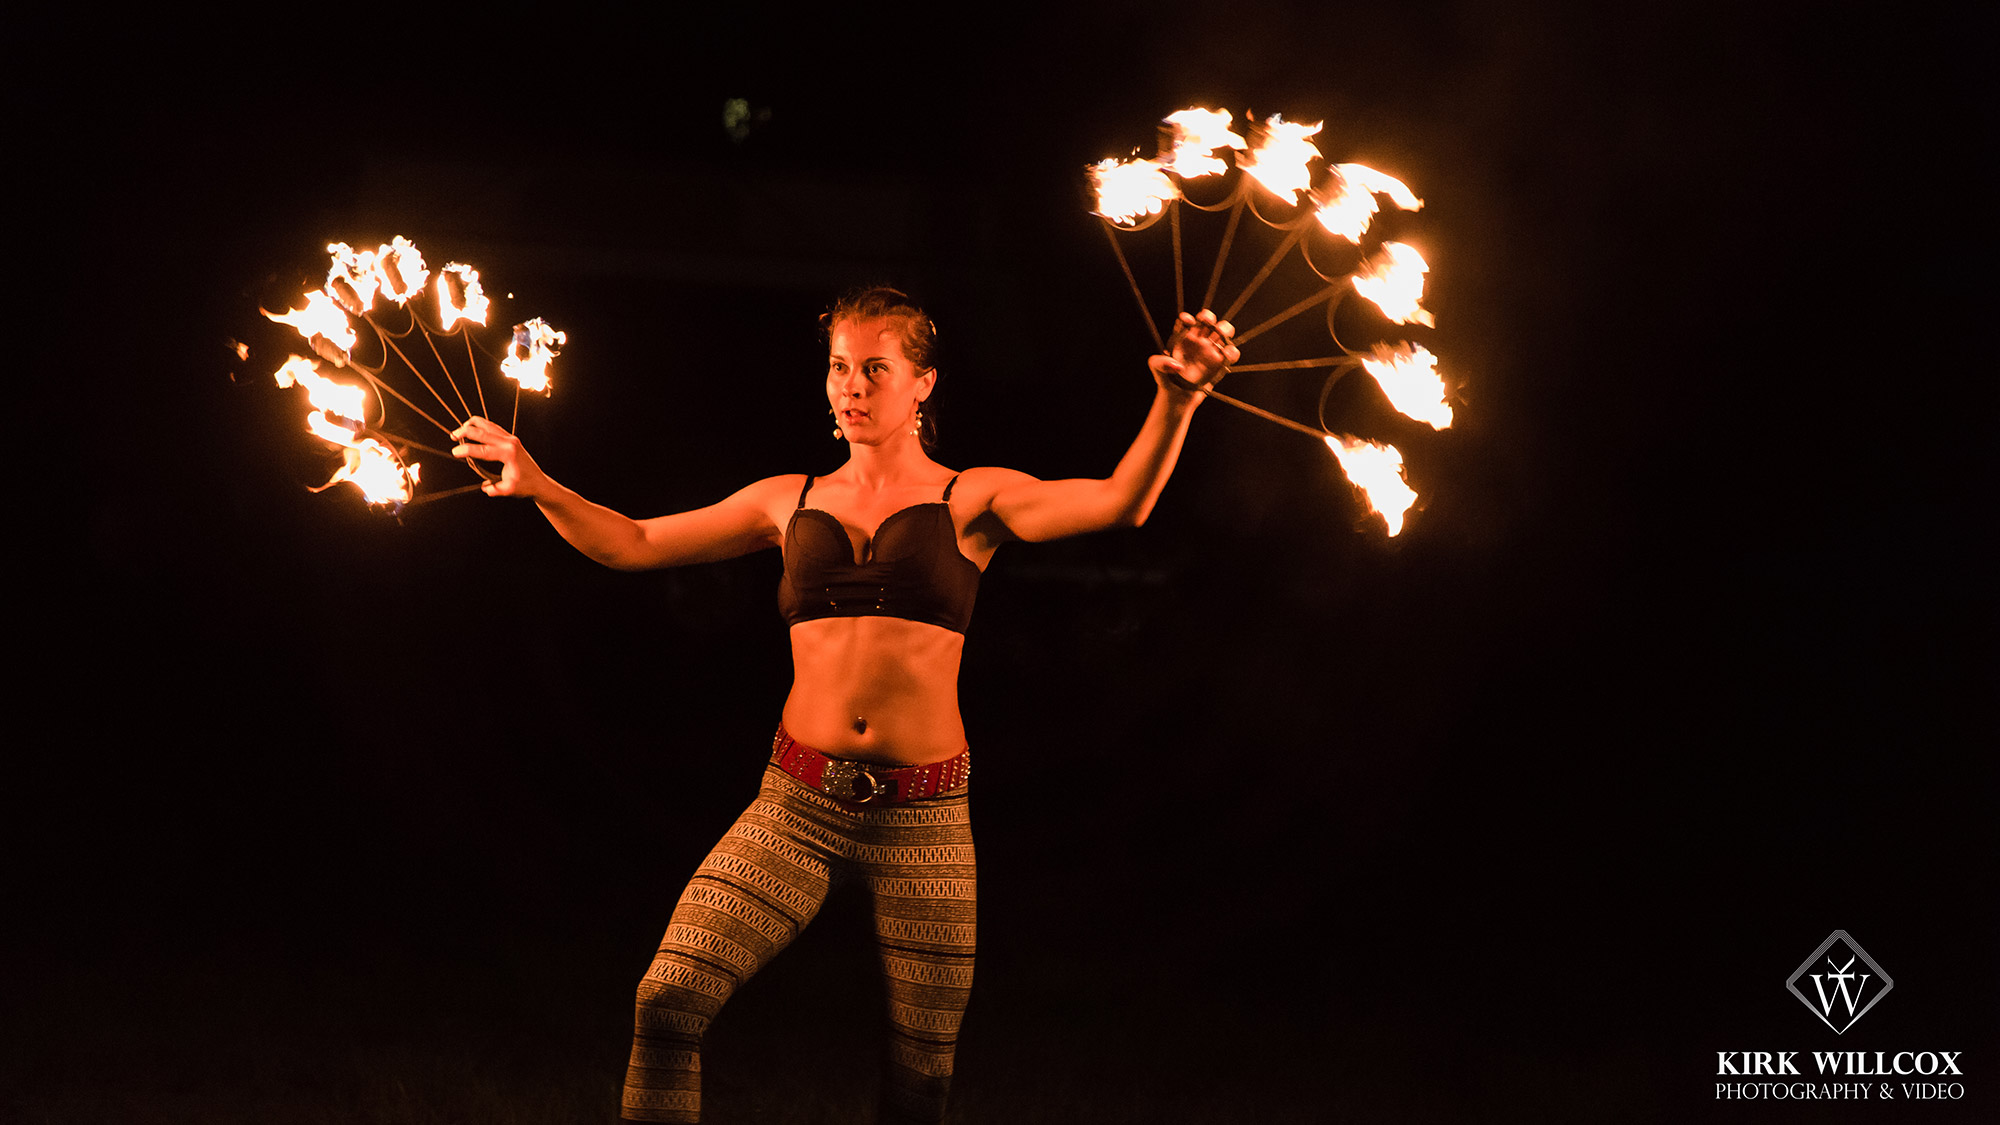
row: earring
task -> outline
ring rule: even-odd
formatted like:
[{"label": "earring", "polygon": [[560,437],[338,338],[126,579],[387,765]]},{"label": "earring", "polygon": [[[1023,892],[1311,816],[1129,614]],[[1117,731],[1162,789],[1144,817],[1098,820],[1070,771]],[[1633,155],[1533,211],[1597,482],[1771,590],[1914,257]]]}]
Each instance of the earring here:
[{"label": "earring", "polygon": [[915,424],[911,432],[913,436],[920,436],[921,432],[923,417],[921,407],[921,403],[919,403],[916,410],[915,420]]},{"label": "earring", "polygon": [[[832,437],[836,440],[841,440],[843,437],[843,433],[837,422],[832,431]],[[830,407],[829,412],[830,416],[836,416],[834,411]]]}]

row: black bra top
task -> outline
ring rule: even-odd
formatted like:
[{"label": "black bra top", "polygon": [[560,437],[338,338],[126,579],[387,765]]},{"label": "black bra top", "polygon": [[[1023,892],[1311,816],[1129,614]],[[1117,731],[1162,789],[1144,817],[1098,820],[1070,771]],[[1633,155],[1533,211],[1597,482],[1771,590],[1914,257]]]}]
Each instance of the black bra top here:
[{"label": "black bra top", "polygon": [[863,561],[857,562],[847,530],[829,511],[805,507],[805,498],[815,480],[809,476],[784,537],[784,575],[779,587],[779,609],[789,625],[826,617],[886,616],[920,621],[964,634],[969,625],[981,572],[960,550],[948,500],[957,477],[947,484],[939,501],[909,506],[888,516],[874,532]]}]

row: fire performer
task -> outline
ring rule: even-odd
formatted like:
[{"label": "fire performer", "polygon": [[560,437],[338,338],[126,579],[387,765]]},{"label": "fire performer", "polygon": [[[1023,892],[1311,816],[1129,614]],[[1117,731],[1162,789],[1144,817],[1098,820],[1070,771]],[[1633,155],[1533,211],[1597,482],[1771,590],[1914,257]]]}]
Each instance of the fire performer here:
[{"label": "fire performer", "polygon": [[1171,474],[1200,393],[1238,357],[1231,326],[1207,312],[1180,315],[1169,351],[1148,361],[1158,389],[1142,429],[1109,478],[1045,481],[1008,468],[949,469],[928,456],[923,407],[936,388],[936,333],[927,315],[896,290],[876,288],[848,297],[822,318],[830,348],[824,390],[849,460],[828,476],[786,475],[758,481],[710,507],[638,521],[586,500],[548,477],[511,433],[477,416],[454,432],[454,455],[499,463],[487,494],[531,498],[560,534],[587,556],[618,569],[641,569],[726,559],[773,546],[783,553],[780,608],[788,623],[795,674],[759,794],[701,865],[681,896],[656,957],[640,984],[623,1111],[628,1121],[698,1121],[701,1039],[723,1002],[806,927],[836,883],[857,883],[869,896],[891,1023],[881,1120],[942,1121],[958,1030],[973,976],[975,871],[967,801],[970,760],[956,692],[964,638],[981,574],[1001,543],[1046,540],[1144,522]]}]

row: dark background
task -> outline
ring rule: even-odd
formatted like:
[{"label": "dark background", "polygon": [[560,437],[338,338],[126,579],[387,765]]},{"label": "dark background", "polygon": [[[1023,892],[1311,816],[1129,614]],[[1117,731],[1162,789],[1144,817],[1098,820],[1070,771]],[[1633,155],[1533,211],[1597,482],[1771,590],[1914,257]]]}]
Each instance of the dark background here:
[{"label": "dark background", "polygon": [[[751,794],[788,673],[773,556],[636,576],[593,568],[523,506],[464,495],[386,517],[343,489],[307,494],[326,469],[269,373],[295,344],[256,315],[318,284],[324,243],[410,236],[431,260],[476,263],[507,321],[540,314],[570,334],[552,398],[524,403],[520,428],[546,468],[591,497],[639,515],[702,505],[761,475],[832,469],[814,317],[845,287],[885,280],[918,294],[942,328],[941,459],[1058,476],[1107,473],[1145,410],[1148,338],[1080,188],[1085,163],[1152,147],[1153,121],[1188,104],[1324,121],[1321,152],[1399,173],[1428,203],[1400,226],[1432,262],[1429,344],[1461,387],[1457,426],[1433,435],[1351,380],[1328,406],[1334,423],[1401,446],[1426,507],[1388,541],[1313,442],[1216,405],[1201,410],[1175,480],[1145,529],[1003,551],[985,578],[961,687],[980,768],[982,974],[960,1052],[960,1121],[1963,1121],[1994,1112],[1997,1017],[1992,554],[1973,533],[1989,511],[1992,110],[1953,15],[1461,2],[1412,5],[1079,6],[1065,13],[828,10],[810,22],[756,5],[642,20],[515,3],[452,22],[385,11],[166,22],[28,21],[20,43],[56,76],[16,83],[16,282],[16,653],[0,1116],[26,1121],[571,1121],[613,1117],[633,990],[686,875]],[[858,916],[838,904],[716,1024],[707,1079],[716,1120],[858,1121],[877,1035]],[[1926,1105],[1717,1104],[1717,1050],[1961,1050],[1966,1099]],[[1836,1038],[1782,984],[1833,929],[1846,929],[1897,982],[1866,1020]],[[1244,374],[1238,393],[1304,413],[1317,381]],[[1142,282],[1164,310],[1170,272],[1132,242]],[[732,140],[721,107],[738,96],[769,115]],[[436,489],[471,479],[433,457]]]}]

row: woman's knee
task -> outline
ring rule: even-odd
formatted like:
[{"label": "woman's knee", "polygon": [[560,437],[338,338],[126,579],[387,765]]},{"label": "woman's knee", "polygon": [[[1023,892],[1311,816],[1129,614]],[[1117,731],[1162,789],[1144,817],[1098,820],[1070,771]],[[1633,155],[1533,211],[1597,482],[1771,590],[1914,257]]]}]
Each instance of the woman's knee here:
[{"label": "woman's knee", "polygon": [[636,1026],[641,1033],[699,1037],[735,987],[735,978],[694,958],[663,949],[639,983],[636,993]]}]

